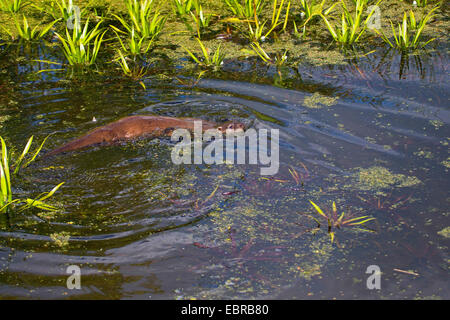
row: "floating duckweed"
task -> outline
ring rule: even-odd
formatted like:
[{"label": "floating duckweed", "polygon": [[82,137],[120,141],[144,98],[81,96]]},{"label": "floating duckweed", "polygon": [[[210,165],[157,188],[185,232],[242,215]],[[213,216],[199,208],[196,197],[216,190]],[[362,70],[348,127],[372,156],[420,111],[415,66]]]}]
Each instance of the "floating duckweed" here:
[{"label": "floating duckweed", "polygon": [[436,130],[437,130],[445,124],[440,120],[430,120],[429,123],[434,126]]},{"label": "floating duckweed", "polygon": [[450,157],[448,157],[447,160],[442,161],[441,164],[447,168],[448,170],[450,167]]},{"label": "floating duckweed", "polygon": [[70,234],[67,232],[64,231],[59,233],[54,233],[50,235],[50,237],[58,247],[64,247],[68,245],[69,244]]},{"label": "floating duckweed", "polygon": [[428,151],[420,150],[422,151],[414,152],[414,155],[427,159],[432,159],[433,157],[433,156],[432,152]]},{"label": "floating duckweed", "polygon": [[442,230],[438,232],[437,233],[442,236],[446,238],[449,238],[450,236],[450,227],[447,227]]},{"label": "floating duckweed", "polygon": [[304,100],[304,105],[309,108],[315,109],[319,109],[323,106],[329,106],[327,107],[334,105],[338,99],[338,97],[333,97],[325,96],[317,92],[316,92],[311,96],[305,97]]},{"label": "floating duckweed", "polygon": [[362,190],[374,190],[385,189],[395,187],[410,187],[422,183],[419,179],[413,176],[406,176],[402,174],[395,174],[389,171],[387,168],[379,166],[374,166],[366,169],[362,168],[356,169],[359,171],[354,174],[358,184],[358,188]]},{"label": "floating duckweed", "polygon": [[323,237],[315,241],[311,242],[309,246],[309,250],[301,253],[295,254],[295,258],[301,262],[296,266],[292,266],[290,269],[291,272],[295,272],[298,276],[306,279],[307,280],[311,280],[311,278],[318,275],[322,273],[322,268],[327,262],[331,256],[333,249],[334,249],[331,243],[327,237]]},{"label": "floating duckweed", "polygon": [[10,116],[8,115],[2,115],[4,116],[0,116],[0,130],[3,126],[3,123],[9,120],[10,118]]}]

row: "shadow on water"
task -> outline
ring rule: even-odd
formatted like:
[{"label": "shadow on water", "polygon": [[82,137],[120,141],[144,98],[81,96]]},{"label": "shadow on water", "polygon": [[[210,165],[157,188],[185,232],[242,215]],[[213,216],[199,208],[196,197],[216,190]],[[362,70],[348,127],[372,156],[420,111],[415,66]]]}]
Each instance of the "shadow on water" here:
[{"label": "shadow on water", "polygon": [[[179,117],[197,117],[213,121],[239,120],[256,129],[280,129],[280,164],[278,174],[271,178],[261,176],[258,165],[173,165],[170,154],[174,143],[164,139],[146,139],[105,147],[97,147],[40,161],[24,171],[16,193],[45,191],[63,180],[67,184],[53,199],[65,209],[58,213],[32,212],[0,220],[0,296],[7,298],[106,298],[334,298],[407,298],[448,297],[448,240],[441,232],[448,224],[449,117],[448,56],[439,53],[402,57],[389,50],[372,54],[341,66],[301,66],[285,73],[285,79],[274,86],[275,71],[264,67],[250,68],[243,62],[231,62],[219,76],[206,76],[193,87],[184,86],[171,75],[164,77],[153,76],[145,80],[146,91],[137,83],[123,81],[107,75],[67,80],[63,72],[35,73],[48,67],[28,60],[42,55],[41,48],[19,54],[2,57],[0,83],[0,131],[9,144],[20,148],[31,134],[40,140],[53,133],[46,146],[48,151],[96,127],[132,114],[156,114]],[[351,227],[338,230],[333,245],[325,229],[316,230],[314,221],[306,213],[313,213],[309,199],[328,209],[335,200],[340,211],[376,217],[369,233]],[[371,291],[366,288],[366,268],[374,263],[383,271],[383,291]],[[66,267],[79,264],[82,271],[82,290],[67,290]],[[57,61],[50,49],[45,58]],[[293,169],[302,181],[293,180]]]}]

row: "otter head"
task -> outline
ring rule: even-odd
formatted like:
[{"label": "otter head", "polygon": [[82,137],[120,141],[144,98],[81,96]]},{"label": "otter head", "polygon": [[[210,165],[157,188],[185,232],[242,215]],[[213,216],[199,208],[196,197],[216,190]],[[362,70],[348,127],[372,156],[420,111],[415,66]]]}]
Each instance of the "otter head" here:
[{"label": "otter head", "polygon": [[241,123],[233,122],[229,122],[231,123],[226,123],[223,125],[218,127],[218,128],[216,129],[225,134],[237,134],[244,133],[245,129],[245,126]]}]

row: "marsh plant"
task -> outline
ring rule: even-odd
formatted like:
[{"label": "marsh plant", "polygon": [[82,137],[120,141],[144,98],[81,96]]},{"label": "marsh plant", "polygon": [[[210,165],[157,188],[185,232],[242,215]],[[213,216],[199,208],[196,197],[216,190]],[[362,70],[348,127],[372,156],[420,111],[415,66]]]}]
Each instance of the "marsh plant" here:
[{"label": "marsh plant", "polygon": [[326,0],[323,0],[323,1],[319,3],[314,0],[300,0],[300,14],[303,20],[304,20],[303,25],[303,27],[315,17],[320,17],[321,15],[326,16],[333,12],[334,7],[340,2],[335,2],[333,5],[326,9],[324,9],[324,7]]},{"label": "marsh plant", "polygon": [[[143,0],[139,1],[135,0],[125,0],[129,22],[125,19],[114,14],[113,14],[127,31],[130,34],[134,28],[141,38],[156,38],[162,30],[167,18],[161,14],[161,12],[157,9],[153,10],[153,0]],[[116,31],[123,33],[125,32],[116,28]]]},{"label": "marsh plant", "polygon": [[29,138],[29,139],[23,151],[17,160],[13,162],[9,153],[4,139],[0,137],[1,148],[0,179],[0,214],[4,213],[8,213],[15,209],[21,212],[27,209],[34,208],[50,211],[54,211],[58,209],[44,201],[49,198],[64,184],[61,183],[55,187],[49,192],[42,193],[33,199],[29,198],[14,198],[13,189],[13,184],[14,180],[21,169],[26,167],[36,159],[48,137],[44,139],[44,140],[31,157],[28,156],[33,140],[33,136]]},{"label": "marsh plant", "polygon": [[188,49],[187,48],[183,46],[185,50],[197,64],[203,67],[208,67],[208,68],[212,67],[216,69],[220,68],[223,63],[224,57],[225,59],[225,55],[220,49],[220,44],[217,48],[213,56],[210,55],[210,50],[205,47],[205,46],[199,38],[196,38],[197,42],[198,42],[202,52],[203,58],[199,58]]},{"label": "marsh plant", "polygon": [[268,64],[272,64],[278,67],[282,66],[286,63],[287,59],[287,50],[285,50],[283,54],[278,54],[274,56],[276,57],[272,57],[258,44],[260,43],[252,43],[251,45],[252,49],[256,55],[260,57],[264,62]]},{"label": "marsh plant", "polygon": [[82,9],[75,5],[74,5],[72,0],[52,0],[51,2],[46,4],[42,9],[50,15],[56,20],[61,20],[65,22],[69,22],[79,24],[82,17],[86,15],[88,7],[92,0]]},{"label": "marsh plant", "polygon": [[422,41],[422,34],[424,29],[426,25],[433,16],[434,11],[439,7],[436,7],[431,10],[423,17],[417,22],[415,18],[414,14],[411,10],[408,17],[405,11],[402,22],[397,24],[397,30],[396,30],[392,21],[390,21],[393,35],[394,41],[389,40],[389,39],[382,30],[381,32],[381,36],[384,41],[392,47],[396,48],[400,51],[405,52],[426,46],[429,43],[434,40],[434,38],[429,40],[425,42]]},{"label": "marsh plant", "polygon": [[[56,20],[50,23],[44,27],[39,31],[40,25],[36,25],[33,29],[29,24],[27,19],[24,14],[23,17],[22,24],[17,16],[14,16],[14,20],[18,37],[21,39],[28,41],[38,40],[44,37],[50,30],[57,21]],[[4,31],[9,34],[12,39],[14,39],[14,33],[2,26],[1,26]]]},{"label": "marsh plant", "polygon": [[240,19],[252,19],[256,16],[260,16],[264,7],[267,3],[267,0],[223,0],[227,6],[229,10],[233,13],[234,16]]},{"label": "marsh plant", "polygon": [[[147,73],[147,69],[143,66],[139,66],[136,60],[132,60],[127,58],[120,50],[118,50],[119,58],[117,61],[123,72],[126,76],[136,80],[143,78]],[[145,89],[145,85],[141,82],[140,83]]]},{"label": "marsh plant", "polygon": [[103,41],[103,37],[106,31],[102,32],[99,28],[101,21],[92,29],[88,31],[89,22],[89,18],[85,24],[83,30],[81,26],[73,28],[71,34],[67,27],[65,36],[58,33],[55,33],[61,42],[61,46],[64,54],[68,61],[69,65],[74,66],[86,66],[94,64]]},{"label": "marsh plant", "polygon": [[285,20],[280,20],[281,13],[285,7],[285,0],[280,0],[282,1],[278,4],[278,0],[274,0],[273,3],[272,14],[270,22],[266,19],[263,23],[260,17],[256,14],[256,10],[254,10],[254,16],[252,20],[246,20],[248,26],[247,35],[250,41],[255,42],[264,41],[275,29],[281,25],[283,25],[283,31],[286,28],[289,15],[290,5],[290,1],[287,2],[286,9]]},{"label": "marsh plant", "polygon": [[[194,6],[195,10],[190,12],[191,17],[195,25],[198,38],[200,38],[202,33],[209,27],[211,20],[211,19],[213,15],[211,14],[206,14],[203,10],[201,5],[198,0],[194,0]],[[192,29],[189,24],[187,24],[189,29]]]},{"label": "marsh plant", "polygon": [[[316,211],[327,223],[328,229],[328,233],[332,242],[334,241],[335,235],[335,228],[340,229],[344,227],[355,227],[359,229],[359,230],[370,231],[369,229],[365,228],[365,224],[370,221],[374,220],[375,218],[366,215],[366,216],[353,217],[350,215],[346,215],[343,211],[339,216],[338,214],[336,205],[333,200],[332,206],[332,210],[326,213],[316,204],[312,201],[310,201]],[[319,228],[321,224],[319,220],[312,216],[311,216],[318,224]]]},{"label": "marsh plant", "polygon": [[341,3],[343,11],[341,18],[341,23],[340,27],[336,26],[333,26],[325,15],[321,13],[320,15],[325,23],[327,28],[334,40],[344,46],[350,46],[359,41],[359,40],[364,33],[371,18],[378,6],[383,0],[379,0],[371,9],[368,14],[364,19],[363,15],[366,10],[367,0],[356,0],[354,14],[349,10],[344,0],[341,0]]},{"label": "marsh plant", "polygon": [[124,52],[127,54],[134,56],[145,54],[150,50],[154,37],[149,40],[143,37],[139,37],[135,32],[134,28],[132,28],[131,33],[126,36],[128,37],[124,40],[122,40],[118,32],[113,28],[119,42]]},{"label": "marsh plant", "polygon": [[0,11],[5,11],[14,13],[18,12],[24,7],[30,4],[31,3],[27,0],[23,1],[24,0],[0,0]]},{"label": "marsh plant", "polygon": [[190,13],[193,8],[193,2],[196,0],[172,0],[172,8],[175,14],[182,19],[187,17]]}]

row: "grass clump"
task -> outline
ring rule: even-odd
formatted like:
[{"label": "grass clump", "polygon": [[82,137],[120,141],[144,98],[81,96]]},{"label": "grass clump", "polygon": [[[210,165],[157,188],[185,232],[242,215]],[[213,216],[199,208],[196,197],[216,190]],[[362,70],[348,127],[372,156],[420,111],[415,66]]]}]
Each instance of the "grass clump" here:
[{"label": "grass clump", "polygon": [[24,7],[30,4],[31,3],[26,0],[24,1],[22,0],[0,0],[0,11],[5,11],[14,13],[18,12]]},{"label": "grass clump", "polygon": [[[36,25],[33,29],[29,24],[27,19],[25,15],[23,15],[23,20],[21,25],[18,18],[14,15],[14,20],[16,28],[16,32],[19,38],[23,40],[29,41],[38,40],[42,38],[47,34],[57,21],[56,20],[50,23],[46,26],[39,32],[38,29],[40,25]],[[14,40],[14,33],[6,28],[1,26],[4,31]]]},{"label": "grass clump", "polygon": [[184,49],[198,65],[209,68],[212,67],[216,69],[220,68],[223,63],[225,56],[221,51],[220,48],[220,44],[217,48],[213,56],[210,55],[210,50],[206,48],[202,41],[198,38],[196,38],[196,39],[200,46],[203,57],[203,59],[199,58],[190,51],[190,50],[183,46]]},{"label": "grass clump", "polygon": [[372,8],[369,12],[368,16],[363,20],[363,14],[366,10],[367,0],[356,0],[354,14],[352,15],[344,0],[341,0],[341,3],[343,11],[341,18],[341,24],[339,29],[338,26],[333,27],[333,26],[324,14],[320,13],[320,15],[325,23],[327,28],[334,40],[344,46],[350,46],[359,41],[359,40],[367,28],[367,25],[376,9],[375,8],[384,0],[379,0]]},{"label": "grass clump", "polygon": [[431,39],[425,42],[421,41],[423,31],[426,25],[433,16],[433,14],[437,9],[439,7],[436,7],[431,10],[421,19],[417,23],[414,14],[411,10],[408,17],[405,11],[402,22],[397,25],[397,32],[392,21],[390,21],[394,39],[394,41],[389,40],[389,39],[382,30],[381,32],[381,36],[384,41],[390,46],[399,50],[405,52],[426,46],[429,43],[435,39]]},{"label": "grass clump", "polygon": [[20,169],[26,167],[36,159],[48,137],[43,142],[31,158],[24,163],[24,161],[30,150],[33,140],[33,135],[28,141],[22,153],[16,161],[11,165],[11,157],[9,153],[4,139],[0,137],[1,146],[0,181],[0,213],[8,213],[15,209],[16,209],[20,212],[32,208],[37,208],[42,210],[53,211],[58,209],[44,201],[50,198],[65,182],[59,184],[49,192],[42,193],[33,199],[29,198],[23,199],[14,199],[13,191],[12,178],[16,177]]},{"label": "grass clump", "polygon": [[83,30],[80,26],[72,29],[72,35],[66,27],[65,37],[59,33],[55,33],[61,42],[63,52],[68,61],[69,65],[74,66],[88,66],[95,63],[99,50],[103,41],[103,37],[106,32],[104,30],[103,34],[99,28],[101,21],[92,29],[88,31],[89,19],[85,23]]}]

